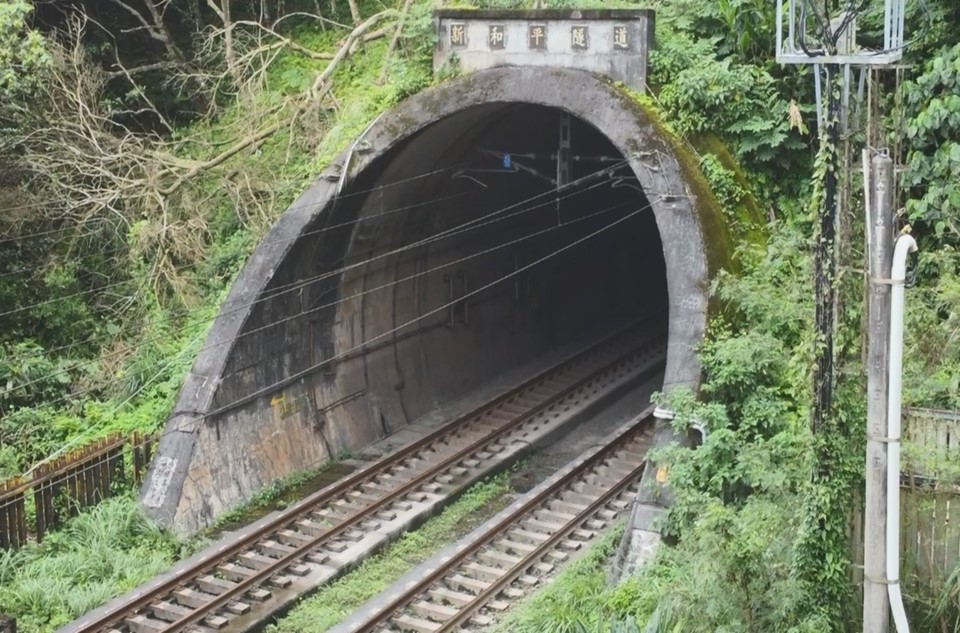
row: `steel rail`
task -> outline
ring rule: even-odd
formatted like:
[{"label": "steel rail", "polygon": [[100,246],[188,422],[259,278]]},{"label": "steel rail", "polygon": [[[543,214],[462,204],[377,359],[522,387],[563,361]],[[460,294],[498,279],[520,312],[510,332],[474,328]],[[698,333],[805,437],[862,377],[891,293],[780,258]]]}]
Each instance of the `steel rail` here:
[{"label": "steel rail", "polygon": [[[643,429],[652,418],[652,405],[634,419],[636,423],[601,450],[585,460],[565,476],[556,481],[512,512],[481,538],[457,553],[413,586],[407,589],[355,630],[367,632],[372,631],[396,615],[397,611],[406,607],[427,590],[455,570],[529,514],[536,510],[554,494],[574,483],[587,472],[635,437],[633,435]],[[597,499],[545,540],[481,592],[469,603],[458,608],[458,613],[450,619],[440,624],[436,633],[450,631],[464,622],[478,609],[488,602],[545,555],[563,539],[605,506],[608,502],[642,474],[645,464],[644,460],[625,476],[621,478]]]},{"label": "steel rail", "polygon": [[360,522],[392,504],[436,477],[449,467],[453,466],[521,426],[541,412],[596,378],[623,363],[629,357],[638,354],[638,350],[632,350],[577,381],[559,393],[548,398],[530,410],[516,417],[491,433],[484,436],[448,457],[432,468],[416,476],[379,500],[359,510],[328,530],[311,538],[296,549],[279,558],[269,566],[254,572],[204,605],[162,629],[162,633],[177,633],[209,616],[213,612],[235,600],[249,590],[256,587],[305,556],[322,544],[355,527]]},{"label": "steel rail", "polygon": [[[576,365],[649,321],[643,320],[625,326],[498,396],[374,463],[307,497],[301,502],[220,550],[178,571],[171,577],[128,602],[121,604],[89,621],[80,623],[74,633],[91,633],[105,630],[122,623],[123,619],[150,607],[153,603],[199,577],[214,570],[216,566],[253,547],[271,534],[316,511],[317,507],[335,500],[414,455],[435,442],[465,429],[465,423],[481,419],[485,414],[572,366]],[[331,539],[405,494],[414,482],[420,483],[431,475],[435,476],[453,459],[462,460],[461,452],[477,452],[476,444],[493,442],[507,432],[592,377],[601,374],[623,359],[622,355],[614,361],[605,365],[513,420],[407,483],[386,495],[374,504],[375,509],[369,512],[361,511],[347,517],[331,530],[326,531],[254,576],[261,581],[275,574],[295,560],[308,554],[322,541]],[[171,625],[171,631],[188,624],[186,616]],[[217,607],[204,606],[204,617]],[[250,583],[240,581],[246,589]]]}]

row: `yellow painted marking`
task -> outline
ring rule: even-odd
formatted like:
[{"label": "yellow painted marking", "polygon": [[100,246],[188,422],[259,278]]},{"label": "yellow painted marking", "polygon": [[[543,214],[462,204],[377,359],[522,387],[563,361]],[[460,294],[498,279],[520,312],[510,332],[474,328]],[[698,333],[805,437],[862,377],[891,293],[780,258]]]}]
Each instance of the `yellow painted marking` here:
[{"label": "yellow painted marking", "polygon": [[667,482],[668,467],[664,465],[659,467],[656,474],[656,481],[661,484],[663,484]]}]

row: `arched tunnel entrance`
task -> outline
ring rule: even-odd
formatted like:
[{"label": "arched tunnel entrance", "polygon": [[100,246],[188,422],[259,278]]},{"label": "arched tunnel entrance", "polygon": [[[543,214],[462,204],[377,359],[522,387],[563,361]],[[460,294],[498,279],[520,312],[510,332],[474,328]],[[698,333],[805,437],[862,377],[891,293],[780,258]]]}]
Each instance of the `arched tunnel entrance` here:
[{"label": "arched tunnel entrance", "polygon": [[[531,104],[489,104],[466,109],[431,125],[372,164],[332,206],[315,231],[339,226],[323,237],[322,251],[340,248],[335,265],[349,270],[306,295],[307,306],[333,303],[314,332],[335,357],[365,350],[357,360],[342,359],[335,372],[339,395],[364,391],[382,432],[392,432],[426,413],[435,405],[461,396],[510,368],[527,363],[541,354],[644,316],[665,322],[668,314],[663,250],[649,202],[619,151],[596,128],[559,110]],[[557,186],[557,149],[561,129],[570,137],[568,184]]]},{"label": "arched tunnel entrance", "polygon": [[186,380],[140,498],[147,510],[184,533],[198,529],[280,476],[362,446],[557,348],[584,342],[638,319],[670,335],[664,385],[697,385],[699,370],[692,352],[703,334],[709,265],[708,234],[718,226],[671,144],[629,97],[592,75],[570,70],[505,68],[476,73],[413,97],[376,121],[278,221],[240,274]]}]

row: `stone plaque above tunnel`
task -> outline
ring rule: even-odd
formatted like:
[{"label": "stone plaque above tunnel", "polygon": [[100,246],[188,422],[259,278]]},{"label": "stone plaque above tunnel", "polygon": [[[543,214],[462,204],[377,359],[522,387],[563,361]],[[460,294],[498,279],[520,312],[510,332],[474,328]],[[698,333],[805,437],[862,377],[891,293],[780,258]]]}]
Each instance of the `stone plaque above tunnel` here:
[{"label": "stone plaque above tunnel", "polygon": [[492,10],[447,9],[435,11],[435,25],[438,35],[433,67],[439,72],[451,65],[468,72],[500,66],[541,66],[580,69],[608,76],[637,91],[645,91],[648,53],[653,43],[654,11],[645,9],[562,10]]}]

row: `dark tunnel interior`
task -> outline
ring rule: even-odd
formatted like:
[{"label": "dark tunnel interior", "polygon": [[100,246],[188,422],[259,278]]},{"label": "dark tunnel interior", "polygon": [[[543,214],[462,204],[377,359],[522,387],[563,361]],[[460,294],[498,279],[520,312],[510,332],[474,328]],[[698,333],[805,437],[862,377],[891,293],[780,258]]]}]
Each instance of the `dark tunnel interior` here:
[{"label": "dark tunnel interior", "polygon": [[[272,365],[268,373],[280,377],[319,366],[311,380],[318,407],[337,420],[324,430],[324,441],[347,447],[395,431],[429,411],[557,348],[585,343],[633,320],[647,319],[665,333],[668,303],[663,249],[650,204],[620,151],[594,127],[557,109],[528,104],[490,102],[437,121],[390,150],[357,175],[299,239],[270,284],[274,289],[299,283],[299,291],[259,304],[244,329],[283,323],[260,342],[258,351],[234,356]],[[225,376],[217,395],[221,405],[249,390],[237,364]],[[365,151],[361,140],[353,152]]]}]

